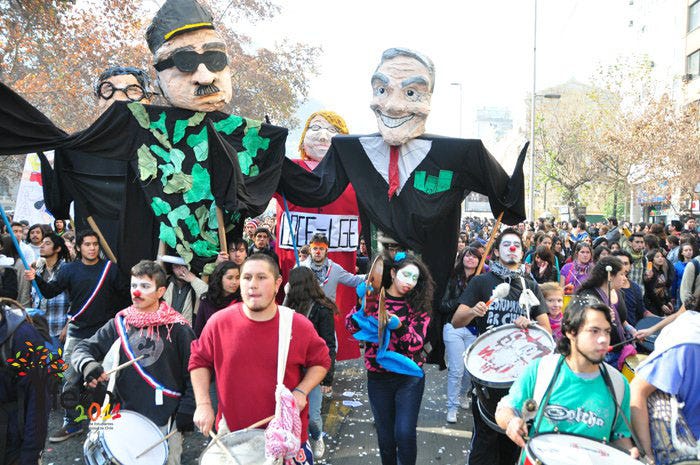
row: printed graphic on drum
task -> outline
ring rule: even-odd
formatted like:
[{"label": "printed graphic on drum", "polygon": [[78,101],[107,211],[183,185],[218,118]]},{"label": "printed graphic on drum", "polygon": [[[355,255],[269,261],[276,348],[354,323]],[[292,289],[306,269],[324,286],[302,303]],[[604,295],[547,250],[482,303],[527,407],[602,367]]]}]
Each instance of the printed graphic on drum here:
[{"label": "printed graphic on drum", "polygon": [[512,324],[508,324],[490,330],[480,336],[475,341],[465,353],[465,367],[473,377],[479,379],[485,386],[500,388],[508,387],[523,371],[530,362],[553,352],[555,348],[554,340],[548,332],[536,325],[532,325],[526,330],[521,329]]},{"label": "printed graphic on drum", "polygon": [[167,441],[162,442],[156,447],[136,459],[148,446],[162,440],[164,436],[156,425],[146,417],[136,412],[125,410],[121,410],[119,419],[100,422],[102,427],[91,431],[88,435],[83,448],[85,463],[89,465],[163,465],[167,462],[168,452]]},{"label": "printed graphic on drum", "polygon": [[613,447],[581,436],[552,433],[545,433],[537,436],[528,441],[525,451],[525,465],[580,465],[584,464],[599,465],[640,465],[640,462],[634,459],[627,453]]},{"label": "printed graphic on drum", "polygon": [[199,465],[265,465],[265,431],[261,429],[250,429],[237,431],[226,434],[220,437],[219,440],[226,448],[230,454],[236,461],[236,463],[232,462],[228,454],[222,450],[220,445],[212,441],[207,447],[201,455],[199,459]]}]

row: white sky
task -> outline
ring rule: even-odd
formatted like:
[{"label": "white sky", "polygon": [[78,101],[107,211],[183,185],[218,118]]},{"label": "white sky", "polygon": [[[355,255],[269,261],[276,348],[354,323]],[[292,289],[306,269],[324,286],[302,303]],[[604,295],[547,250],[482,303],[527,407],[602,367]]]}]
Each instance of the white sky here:
[{"label": "white sky", "polygon": [[[298,0],[276,0],[283,10],[276,18],[265,23],[238,26],[241,31],[250,35],[257,44],[269,47],[284,39],[322,46],[323,52],[319,57],[319,75],[313,78],[307,105],[301,109],[300,118],[302,122],[310,112],[320,109],[332,109],[345,118],[352,133],[376,132],[376,123],[368,107],[371,94],[369,80],[383,50],[396,46],[412,48],[430,57],[436,65],[436,85],[427,130],[434,134],[459,136],[459,87],[449,84],[461,81],[463,92],[463,137],[475,137],[474,110],[481,106],[510,106],[516,126],[522,125],[528,108],[525,101],[532,88],[533,19],[534,0],[465,0],[422,2],[415,0],[357,0],[341,2],[313,2]],[[666,77],[681,74],[683,65],[683,25],[687,0],[537,0],[537,92],[573,78],[586,83],[600,63],[613,63],[618,56],[647,52],[656,63],[660,75]],[[298,144],[298,134],[290,134],[290,144]]]}]

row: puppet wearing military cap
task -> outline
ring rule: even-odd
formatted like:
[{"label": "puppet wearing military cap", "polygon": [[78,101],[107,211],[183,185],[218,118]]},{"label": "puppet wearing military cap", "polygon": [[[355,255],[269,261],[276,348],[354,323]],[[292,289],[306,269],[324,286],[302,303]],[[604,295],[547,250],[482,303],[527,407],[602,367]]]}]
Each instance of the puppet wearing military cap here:
[{"label": "puppet wearing military cap", "polygon": [[167,0],[155,16],[146,33],[148,45],[154,57],[154,64],[158,77],[157,81],[163,95],[172,106],[197,111],[221,111],[232,99],[231,71],[224,41],[216,31],[211,13],[194,0]]}]

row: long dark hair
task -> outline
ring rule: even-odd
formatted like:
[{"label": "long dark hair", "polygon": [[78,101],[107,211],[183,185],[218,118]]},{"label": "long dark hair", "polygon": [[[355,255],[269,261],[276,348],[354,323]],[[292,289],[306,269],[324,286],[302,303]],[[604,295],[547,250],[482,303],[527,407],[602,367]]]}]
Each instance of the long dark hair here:
[{"label": "long dark hair", "polygon": [[[423,262],[412,254],[406,253],[404,258],[397,261],[387,254],[383,256],[385,269],[397,271],[409,265],[415,265],[419,271],[419,276],[418,281],[415,287],[405,295],[405,300],[412,309],[417,312],[426,312],[429,316],[432,312],[432,305],[434,290],[434,282],[429,271]],[[392,283],[391,273],[384,273],[384,280],[383,285],[387,290]]]},{"label": "long dark hair", "polygon": [[476,270],[472,276],[468,277],[465,276],[465,269],[463,264],[464,256],[468,253],[481,261],[482,255],[477,248],[470,246],[466,246],[462,251],[458,253],[456,260],[455,265],[452,271],[452,277],[457,280],[457,281],[462,288],[466,287],[467,282],[473,277],[476,276]]},{"label": "long dark hair", "polygon": [[588,289],[595,289],[603,286],[607,283],[608,275],[606,268],[608,266],[612,267],[611,276],[616,274],[622,270],[622,262],[615,256],[606,256],[599,260],[592,269],[587,279],[583,282],[578,290],[577,295]]},{"label": "long dark hair", "polygon": [[232,269],[240,270],[240,266],[231,261],[225,261],[216,266],[210,277],[208,290],[206,294],[207,300],[214,305],[215,308],[220,309],[226,307],[231,301],[232,296],[235,300],[240,300],[240,287],[233,295],[226,295],[223,288],[222,281],[226,272]]},{"label": "long dark hair", "polygon": [[567,307],[562,320],[561,327],[561,331],[563,336],[557,343],[557,352],[568,357],[571,353],[571,343],[566,334],[569,333],[577,335],[585,323],[586,311],[590,309],[593,310],[603,312],[608,323],[612,326],[612,320],[610,308],[591,297],[583,296],[575,296]]},{"label": "long dark hair", "polygon": [[1,253],[16,260],[19,258],[19,254],[9,234],[3,234],[0,240],[1,247],[0,250]]},{"label": "long dark hair", "polygon": [[293,309],[299,313],[305,314],[313,303],[318,303],[331,310],[334,314],[338,312],[337,307],[333,301],[326,297],[314,273],[307,267],[302,266],[291,269],[288,281],[290,288],[285,301],[285,305]]}]

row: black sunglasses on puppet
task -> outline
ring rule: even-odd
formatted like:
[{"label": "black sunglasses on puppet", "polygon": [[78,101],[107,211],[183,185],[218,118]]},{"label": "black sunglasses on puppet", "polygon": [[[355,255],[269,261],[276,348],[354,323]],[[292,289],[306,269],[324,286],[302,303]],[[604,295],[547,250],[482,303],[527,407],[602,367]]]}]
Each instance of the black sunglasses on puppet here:
[{"label": "black sunglasses on puppet", "polygon": [[202,53],[198,53],[194,51],[183,50],[175,53],[168,58],[157,62],[153,67],[158,71],[162,71],[176,66],[178,70],[184,73],[194,73],[200,64],[204,64],[210,72],[218,72],[223,70],[228,64],[228,59],[226,53],[222,51],[206,51]]},{"label": "black sunglasses on puppet", "polygon": [[108,81],[104,81],[98,85],[97,93],[99,97],[105,100],[109,100],[114,97],[116,92],[122,92],[130,102],[135,102],[140,101],[145,98],[149,98],[150,94],[143,89],[139,84],[132,84],[122,88],[118,88]]}]

